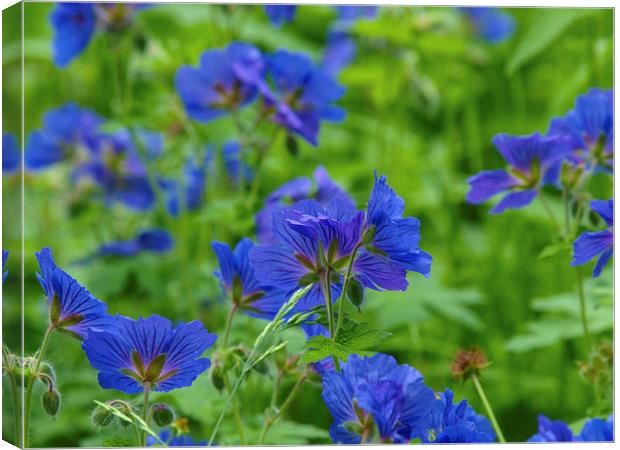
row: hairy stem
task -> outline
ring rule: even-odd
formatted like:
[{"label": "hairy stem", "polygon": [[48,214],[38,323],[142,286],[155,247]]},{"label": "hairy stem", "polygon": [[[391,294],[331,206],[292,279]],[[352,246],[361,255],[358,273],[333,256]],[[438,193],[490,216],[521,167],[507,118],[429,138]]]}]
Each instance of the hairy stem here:
[{"label": "hairy stem", "polygon": [[15,380],[15,376],[12,365],[9,361],[6,348],[3,348],[3,370],[9,378],[10,382],[13,405],[14,431],[15,435],[14,436],[15,441],[14,443],[17,447],[21,447],[21,421],[19,393],[17,384]]},{"label": "hairy stem", "polygon": [[[321,276],[321,285],[324,297],[328,319],[328,323],[330,335],[332,341],[335,337],[334,321],[332,304],[331,287],[330,276],[331,272],[328,268]],[[338,358],[334,356],[333,358],[335,367],[337,371],[340,371],[340,367],[339,363]]]},{"label": "hairy stem", "polygon": [[226,372],[223,377],[226,388],[229,395],[232,399],[232,407],[235,423],[239,436],[240,441],[240,445],[245,445],[245,436],[243,428],[239,406],[236,396],[233,396],[234,393],[229,381],[228,375]]},{"label": "hairy stem", "polygon": [[476,374],[473,374],[471,378],[488,415],[492,425],[497,435],[499,442],[506,443],[505,437],[504,436],[495,416],[491,406],[485,394],[481,384]]},{"label": "hairy stem", "polygon": [[233,318],[237,308],[236,304],[233,303],[227,317],[224,333],[224,336],[222,342],[222,348],[226,349],[228,346],[229,339],[230,333],[232,326]]},{"label": "hairy stem", "polygon": [[[148,410],[149,398],[151,386],[150,382],[146,382],[144,385],[143,406],[142,413],[142,419],[148,427]],[[141,445],[145,447],[146,445],[147,434],[146,431],[143,431],[141,437]]]},{"label": "hairy stem", "polygon": [[44,355],[46,351],[51,336],[56,327],[51,323],[46,331],[36,358],[32,373],[29,379],[25,394],[24,420],[23,439],[24,447],[29,447],[29,427],[31,404],[32,391],[37,378],[36,375],[38,372]]},{"label": "hairy stem", "polygon": [[339,330],[342,323],[343,317],[344,304],[346,301],[347,290],[349,286],[352,273],[352,268],[358,251],[361,246],[361,243],[357,244],[352,253],[350,259],[344,279],[342,292],[340,298],[340,302],[338,312],[337,324],[335,330],[333,338],[335,340],[337,336]]},{"label": "hairy stem", "polygon": [[308,375],[307,370],[298,380],[289,394],[278,410],[276,414],[265,421],[264,425],[259,438],[257,445],[259,445],[263,443],[269,430],[275,423],[278,419],[282,417],[291,404],[297,396],[306,380]]}]

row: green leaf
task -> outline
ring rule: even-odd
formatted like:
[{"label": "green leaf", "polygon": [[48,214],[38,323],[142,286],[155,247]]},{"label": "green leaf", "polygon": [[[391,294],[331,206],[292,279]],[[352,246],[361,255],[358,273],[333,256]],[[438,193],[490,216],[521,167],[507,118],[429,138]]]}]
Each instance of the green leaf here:
[{"label": "green leaf", "polygon": [[542,259],[554,256],[561,252],[570,250],[570,245],[564,242],[559,242],[561,243],[556,243],[548,245],[542,250],[538,257],[538,258]]},{"label": "green leaf", "polygon": [[392,334],[382,331],[370,329],[365,323],[357,323],[347,319],[343,324],[334,341],[324,336],[315,336],[306,343],[308,350],[300,358],[300,363],[309,363],[319,361],[325,358],[334,357],[345,362],[350,354],[366,354],[383,340]]},{"label": "green leaf", "polygon": [[571,9],[542,8],[535,10],[537,15],[533,20],[509,61],[506,68],[507,73],[510,75],[544,50],[557,38],[577,19],[586,16],[592,12],[587,9]]}]

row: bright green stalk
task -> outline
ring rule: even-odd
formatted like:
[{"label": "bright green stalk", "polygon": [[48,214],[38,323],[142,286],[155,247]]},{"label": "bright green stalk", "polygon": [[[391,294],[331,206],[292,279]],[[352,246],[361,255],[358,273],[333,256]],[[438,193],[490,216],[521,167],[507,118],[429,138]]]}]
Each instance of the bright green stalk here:
[{"label": "bright green stalk", "polygon": [[[148,411],[149,397],[151,386],[150,382],[146,382],[144,385],[143,406],[142,415],[142,419],[148,427],[148,421],[147,423],[148,415]],[[141,445],[146,447],[146,440],[147,434],[144,430],[141,437]]]},{"label": "bright green stalk", "polygon": [[476,374],[472,374],[471,377],[476,389],[485,409],[493,427],[498,437],[499,442],[506,443],[506,440],[498,423],[491,406],[485,394],[481,384]]}]

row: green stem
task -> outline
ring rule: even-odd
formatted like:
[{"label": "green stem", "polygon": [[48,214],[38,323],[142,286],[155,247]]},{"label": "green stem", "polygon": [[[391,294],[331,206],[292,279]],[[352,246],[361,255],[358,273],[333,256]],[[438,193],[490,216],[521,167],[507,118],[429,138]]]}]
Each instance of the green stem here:
[{"label": "green stem", "polygon": [[271,408],[275,408],[277,403],[279,390],[283,375],[282,371],[279,370],[276,378],[274,382],[274,386],[272,392],[271,400],[270,404]]},{"label": "green stem", "polygon": [[[146,382],[144,385],[143,407],[142,414],[142,419],[148,427],[148,409],[149,397],[151,386],[150,382]],[[147,435],[146,431],[143,431],[141,437],[141,445],[146,447],[146,443]]]},{"label": "green stem", "polygon": [[[131,418],[132,414],[132,409],[130,405],[126,402],[121,400],[114,400],[108,403],[111,406],[119,405],[124,408],[125,415]],[[136,439],[136,446],[140,446],[141,442],[141,437],[140,430],[136,422],[132,420],[133,427]]]},{"label": "green stem", "polygon": [[[333,341],[335,334],[333,313],[331,292],[330,273],[330,269],[327,269],[321,276],[321,285],[324,296],[326,308],[328,319],[328,324],[330,333],[330,337]],[[333,358],[335,367],[337,371],[340,371],[340,367],[338,359],[335,355]]]},{"label": "green stem", "polygon": [[229,381],[228,375],[226,372],[223,377],[226,388],[229,395],[232,399],[232,405],[233,413],[237,430],[239,435],[240,441],[240,445],[245,445],[245,437],[237,398],[233,396],[233,391]]},{"label": "green stem", "polygon": [[480,398],[485,408],[494,429],[498,437],[499,442],[506,443],[505,437],[504,436],[495,416],[491,406],[485,394],[481,384],[476,374],[473,374],[471,378],[474,384]]},{"label": "green stem", "polygon": [[13,412],[15,436],[14,446],[21,447],[21,420],[19,396],[18,386],[15,380],[15,376],[12,365],[8,359],[7,351],[3,347],[3,365],[10,380],[11,392],[13,404]]},{"label": "green stem", "polygon": [[568,194],[568,190],[565,186],[562,191],[562,195],[564,207],[564,222],[565,230],[564,234],[566,239],[569,239],[569,235],[571,231],[570,220],[570,200]]},{"label": "green stem", "polygon": [[581,267],[577,266],[576,268],[577,278],[577,289],[579,298],[580,306],[580,314],[583,328],[584,336],[588,350],[592,348],[592,343],[591,338],[588,327],[587,318],[586,302],[585,297],[582,275]]},{"label": "green stem", "polygon": [[346,296],[347,290],[349,286],[352,273],[352,269],[355,259],[356,255],[358,251],[362,244],[357,244],[352,253],[350,259],[344,279],[342,292],[340,298],[340,302],[339,306],[338,313],[337,323],[334,335],[334,341],[336,338],[339,330],[343,319],[343,315],[344,305],[346,301]]},{"label": "green stem", "polygon": [[227,316],[227,318],[224,332],[224,336],[222,342],[222,348],[226,349],[228,346],[229,338],[232,326],[232,323],[234,315],[237,309],[237,305],[233,303]]},{"label": "green stem", "polygon": [[25,402],[24,413],[24,438],[23,436],[24,447],[29,447],[29,427],[31,404],[32,391],[37,378],[36,374],[38,373],[42,360],[47,348],[51,335],[55,328],[54,324],[50,324],[44,335],[40,349],[38,352],[33,371],[30,376],[26,390],[24,402]]},{"label": "green stem", "polygon": [[260,435],[257,445],[259,445],[263,443],[269,430],[278,419],[283,416],[283,415],[294,400],[300,391],[307,378],[307,371],[299,379],[296,383],[286,399],[285,400],[274,416],[266,420]]},{"label": "green stem", "polygon": [[558,232],[562,233],[562,229],[553,212],[549,206],[543,194],[542,189],[539,193],[539,196],[541,203],[546,211],[550,219],[555,227],[557,228]]}]

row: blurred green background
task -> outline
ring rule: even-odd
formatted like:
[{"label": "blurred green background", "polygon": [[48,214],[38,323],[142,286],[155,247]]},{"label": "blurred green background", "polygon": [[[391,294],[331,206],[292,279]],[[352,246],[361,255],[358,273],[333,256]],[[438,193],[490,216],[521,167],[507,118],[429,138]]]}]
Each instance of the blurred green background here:
[{"label": "blurred green background", "polygon": [[[449,386],[483,413],[473,387],[452,380],[448,364],[457,349],[475,344],[486,351],[492,365],[483,375],[487,394],[509,441],[523,441],[535,432],[537,413],[572,423],[611,405],[595,401],[591,387],[580,378],[576,362],[585,355],[569,253],[542,259],[538,257],[555,232],[540,204],[498,216],[487,215],[488,207],[466,204],[467,177],[483,169],[503,165],[490,140],[495,133],[527,134],[546,130],[552,117],[566,113],[577,96],[592,87],[613,87],[613,11],[609,9],[507,9],[517,22],[516,34],[495,47],[475,37],[465,17],[454,8],[381,7],[377,20],[358,22],[353,30],[359,53],[338,79],[348,89],[341,103],[348,112],[343,124],[323,124],[317,149],[301,143],[297,156],[288,152],[282,135],[268,155],[260,188],[261,198],[292,177],[310,174],[321,163],[363,208],[373,183],[373,169],[386,174],[391,185],[405,200],[408,214],[422,219],[422,248],[434,256],[431,279],[411,275],[411,287],[404,293],[369,293],[361,312],[362,319],[393,334],[377,348],[422,371],[428,385],[437,391]],[[223,183],[219,176],[208,179],[208,202],[198,211],[173,219],[156,212],[139,214],[82,201],[68,180],[70,166],[60,164],[42,173],[25,175],[25,352],[34,352],[46,327],[45,301],[36,277],[35,251],[50,245],[59,265],[109,305],[110,310],[135,317],[156,313],[178,321],[200,319],[210,331],[222,333],[227,310],[214,277],[215,260],[209,241],[235,242],[254,233],[253,215],[244,208],[244,193]],[[174,131],[183,111],[172,82],[180,64],[197,64],[201,52],[239,39],[269,51],[280,47],[309,53],[317,62],[325,45],[327,29],[336,16],[331,7],[301,5],[292,24],[272,28],[260,6],[160,5],[138,13],[134,25],[137,36],[130,66],[131,102],[124,122],[166,133],[165,153],[157,163],[162,172],[177,172],[195,143],[186,133]],[[25,133],[40,127],[43,112],[71,100],[115,121],[114,58],[109,37],[99,34],[67,69],[58,69],[51,63],[50,3],[25,3],[24,59]],[[78,343],[65,335],[54,336],[47,357],[56,369],[63,398],[61,414],[53,421],[36,408],[33,413],[32,446],[102,446],[104,436],[122,434],[122,430],[95,430],[88,417],[94,402],[126,395],[102,390]],[[3,341],[16,352],[19,348],[19,177],[3,177],[3,248],[11,251],[3,298]],[[331,418],[320,397],[320,386],[308,384],[284,420],[273,428],[267,443],[290,444],[327,443]],[[103,260],[84,266],[70,264],[108,240],[131,237],[139,228],[151,225],[163,226],[175,235],[176,250],[164,256],[146,254],[127,259]],[[189,418],[193,438],[207,439],[225,400],[205,374],[191,387],[155,397],[172,402],[181,416]],[[20,71],[19,10],[3,13],[4,130],[19,134]],[[587,284],[591,326],[599,340],[612,337],[611,263],[599,280]],[[250,437],[259,431],[271,391],[269,375],[251,375],[239,394]],[[220,143],[236,136],[229,117],[196,127],[199,143]],[[265,323],[238,315],[232,334],[233,341],[250,345]],[[611,197],[611,176],[595,177],[592,192],[598,199]],[[233,422],[227,416],[218,443],[235,444]],[[301,352],[303,333],[290,331],[289,352]],[[11,437],[11,417],[5,404],[3,438]],[[553,208],[561,209],[558,194],[549,190]]]}]

